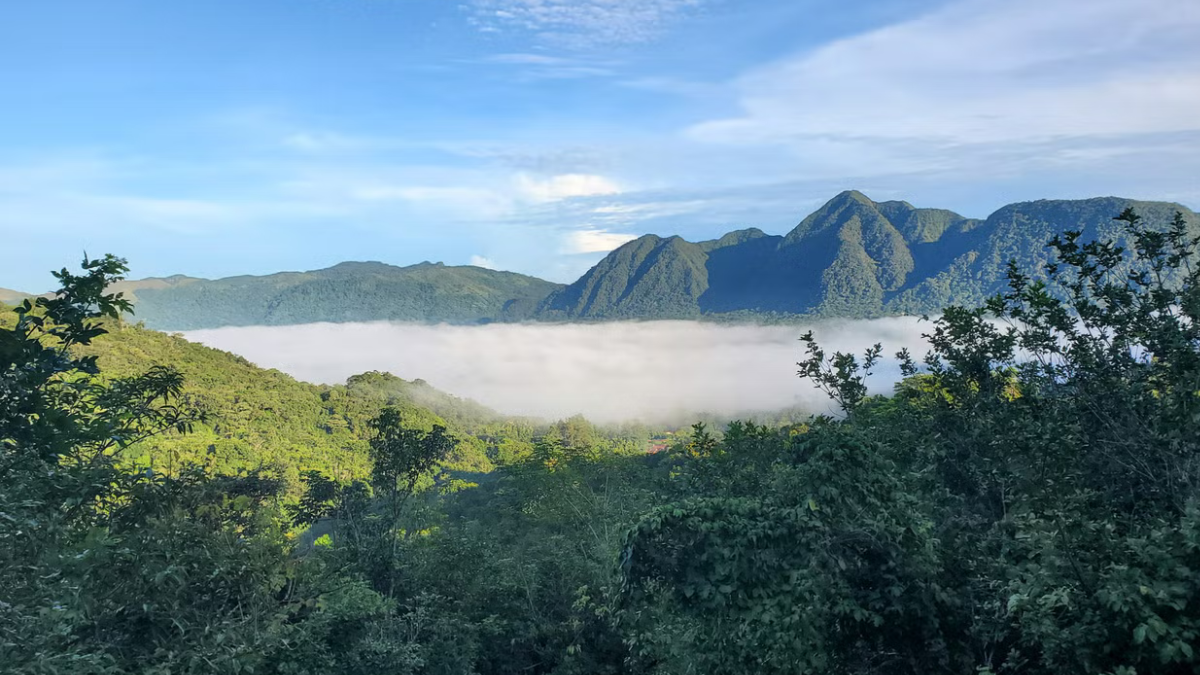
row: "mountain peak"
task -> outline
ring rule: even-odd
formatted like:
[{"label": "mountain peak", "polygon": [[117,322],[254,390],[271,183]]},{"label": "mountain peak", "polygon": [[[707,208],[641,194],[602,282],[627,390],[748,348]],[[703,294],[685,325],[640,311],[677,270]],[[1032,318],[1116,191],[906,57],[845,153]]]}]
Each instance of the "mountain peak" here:
[{"label": "mountain peak", "polygon": [[183,330],[234,325],[278,325],[324,321],[402,321],[468,323],[523,320],[684,319],[727,313],[786,315],[875,316],[892,313],[928,313],[950,304],[975,305],[1005,287],[1004,262],[1017,257],[1031,270],[1047,262],[1046,239],[1068,229],[1084,229],[1090,237],[1120,234],[1113,218],[1130,205],[1152,225],[1168,224],[1178,210],[1200,232],[1200,217],[1181,205],[1106,197],[1081,200],[1042,200],[1006,205],[984,220],[969,219],[949,210],[919,207],[897,200],[875,202],[858,190],[845,190],[834,197],[783,238],[752,227],[730,232],[717,239],[693,243],[677,236],[644,235],[613,250],[574,283],[564,286],[517,274],[429,262],[403,267],[377,262],[346,262],[325,270],[207,280],[178,277],[121,282],[114,289],[135,291],[138,318],[155,327]]},{"label": "mountain peak", "polygon": [[852,189],[841,192],[830,201],[829,204],[839,203],[843,203],[847,201],[852,201],[867,205],[873,206],[877,204],[863,193],[857,190]]},{"label": "mountain peak", "polygon": [[378,261],[344,261],[325,269],[344,271],[352,271],[375,270],[380,269],[391,268],[394,266]]},{"label": "mountain peak", "polygon": [[644,235],[615,249],[574,283],[551,294],[538,309],[541,316],[555,319],[588,318],[620,319],[649,314],[669,318],[692,318],[699,314],[695,300],[707,289],[706,255],[702,247],[679,236],[661,237],[654,235]]},{"label": "mountain peak", "polygon": [[841,192],[803,220],[799,225],[786,235],[783,246],[790,246],[823,232],[837,230],[848,221],[852,219],[868,219],[872,221],[887,220],[879,210],[879,205],[858,190],[849,190]]}]

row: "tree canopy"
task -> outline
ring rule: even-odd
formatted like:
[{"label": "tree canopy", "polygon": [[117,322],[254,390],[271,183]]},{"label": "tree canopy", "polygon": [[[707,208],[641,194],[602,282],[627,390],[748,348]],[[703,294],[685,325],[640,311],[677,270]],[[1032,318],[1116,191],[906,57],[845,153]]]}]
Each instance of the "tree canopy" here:
[{"label": "tree canopy", "polygon": [[[868,674],[985,673],[1130,675],[1196,673],[1200,626],[1200,290],[1199,241],[1183,213],[1164,223],[1124,210],[1111,237],[1070,228],[1051,238],[1047,259],[1034,266],[1008,264],[1005,289],[981,306],[948,307],[930,326],[928,355],[897,354],[904,376],[890,397],[871,395],[867,385],[884,346],[860,356],[827,352],[809,335],[798,346],[798,373],[840,403],[843,415],[768,425],[734,421],[718,432],[701,423],[650,455],[640,440],[574,418],[552,425],[497,418],[466,403],[443,419],[406,398],[421,385],[370,372],[341,387],[309,387],[277,373],[246,387],[246,398],[300,421],[294,430],[282,421],[275,434],[303,439],[314,427],[348,445],[339,464],[318,444],[255,463],[190,451],[171,464],[161,455],[184,437],[214,438],[231,424],[249,448],[272,446],[271,435],[252,415],[230,418],[220,378],[203,381],[211,399],[187,382],[205,370],[242,367],[234,358],[118,322],[125,300],[107,291],[126,269],[117,257],[85,260],[82,274],[59,272],[60,293],[24,301],[0,331],[0,661],[11,673],[548,674]],[[136,344],[196,358],[136,370]],[[468,450],[487,462],[483,467],[463,462]]]}]

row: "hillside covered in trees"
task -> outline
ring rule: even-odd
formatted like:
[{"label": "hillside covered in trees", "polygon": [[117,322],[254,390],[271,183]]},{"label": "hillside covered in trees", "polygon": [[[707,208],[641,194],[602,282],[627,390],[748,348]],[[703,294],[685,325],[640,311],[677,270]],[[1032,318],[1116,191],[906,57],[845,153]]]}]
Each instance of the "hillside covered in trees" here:
[{"label": "hillside covered in trees", "polygon": [[[1199,218],[1181,205],[1116,198],[1036,201],[1007,205],[981,221],[945,210],[915,207],[904,201],[875,202],[858,191],[846,191],[835,197],[782,237],[751,228],[728,233],[719,239],[695,243],[680,238],[645,235],[616,249],[575,282],[565,286],[522,275],[477,268],[425,263],[404,268],[378,263],[345,263],[324,270],[206,280],[180,276],[119,282],[112,287],[134,303],[138,320],[155,329],[182,330],[236,326],[368,321],[469,324],[499,321],[586,321],[684,319],[761,322],[789,322],[821,317],[857,318],[933,313],[950,304],[977,306],[1005,287],[1005,264],[1013,259],[1036,276],[1051,257],[1044,243],[1054,235],[1077,229],[1086,239],[1111,238],[1127,244],[1124,233],[1111,222],[1111,215],[1133,207],[1151,224],[1164,227],[1178,211],[1194,224]],[[24,294],[0,290],[0,302],[17,302]]]},{"label": "hillside covered in trees", "polygon": [[346,262],[327,269],[308,272],[287,272],[258,277],[246,276],[207,280],[181,276],[120,282],[112,290],[126,293],[135,304],[138,319],[150,327],[173,330],[187,330],[222,326],[281,325],[318,322],[397,321],[467,324],[490,320],[522,320],[558,285],[534,277],[473,267],[449,267],[436,262],[400,267],[374,262]]},{"label": "hillside covered in trees", "polygon": [[[968,673],[1182,675],[1200,670],[1200,435],[1200,268],[1200,242],[1182,213],[1163,226],[1126,209],[1114,223],[1127,247],[1071,229],[1051,238],[1050,263],[1038,268],[1006,265],[1006,289],[978,307],[948,307],[931,326],[928,355],[897,354],[905,376],[890,396],[868,396],[866,384],[884,348],[863,355],[829,354],[807,334],[798,344],[799,374],[837,401],[844,414],[775,427],[736,422],[717,432],[699,424],[656,454],[609,437],[578,420],[532,429],[398,378],[370,372],[339,387],[313,388],[175,338],[113,323],[128,304],[105,291],[126,269],[115,257],[86,262],[84,274],[59,273],[63,292],[18,306],[0,330],[0,662],[12,673],[507,674],[889,674]],[[301,442],[324,433],[342,440],[256,463],[237,458],[234,448],[272,445],[272,433]],[[466,436],[479,440],[492,472],[447,471],[463,461]],[[240,431],[223,443],[214,408]]]},{"label": "hillside covered in trees", "polygon": [[1177,212],[1185,212],[1193,223],[1197,217],[1179,205],[1107,198],[1074,201],[1048,200],[1007,205],[984,220],[969,219],[947,210],[918,208],[901,201],[875,202],[858,191],[846,191],[825,204],[785,236],[770,236],[757,229],[735,231],[717,240],[694,243],[675,237],[644,236],[615,250],[579,280],[553,293],[539,308],[536,318],[551,320],[688,319],[764,320],[819,316],[849,318],[932,313],[951,303],[975,307],[1004,288],[1006,264],[1012,259],[1038,275],[1051,256],[1044,243],[1054,235],[1077,229],[1087,238],[1108,237],[1124,242],[1124,233],[1111,222],[1112,215],[1132,206],[1155,226],[1165,226]]},{"label": "hillside covered in trees", "polygon": [[[602,430],[580,417],[557,422],[504,416],[478,403],[440,391],[421,380],[409,381],[388,373],[368,372],[353,376],[343,385],[328,386],[305,383],[277,370],[263,370],[239,356],[188,341],[178,334],[168,334],[109,318],[101,323],[106,332],[89,344],[76,346],[72,353],[81,358],[95,358],[104,383],[135,376],[152,367],[172,367],[181,377],[180,402],[198,414],[187,433],[167,433],[150,436],[124,450],[121,458],[131,466],[170,473],[193,463],[221,475],[268,469],[294,484],[304,472],[315,470],[345,479],[362,478],[369,473],[368,442],[373,433],[369,423],[385,406],[397,410],[407,427],[428,431],[435,426],[445,426],[455,440],[454,450],[441,462],[449,470],[482,474],[494,470],[495,463],[528,452],[535,437],[587,438],[588,442],[625,443],[640,447],[657,431],[636,423]],[[11,330],[18,319],[12,308],[0,305],[0,329]]]}]

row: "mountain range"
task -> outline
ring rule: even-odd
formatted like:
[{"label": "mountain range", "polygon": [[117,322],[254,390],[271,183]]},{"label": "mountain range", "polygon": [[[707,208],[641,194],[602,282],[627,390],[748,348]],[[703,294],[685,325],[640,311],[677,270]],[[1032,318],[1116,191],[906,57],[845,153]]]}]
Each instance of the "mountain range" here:
[{"label": "mountain range", "polygon": [[[135,302],[136,317],[152,329],[187,330],[225,326],[385,320],[465,324],[498,321],[569,321],[695,319],[762,321],[818,316],[855,318],[936,312],[948,304],[976,305],[1005,286],[1005,265],[1011,259],[1033,274],[1051,259],[1045,242],[1054,234],[1077,228],[1089,237],[1122,237],[1114,217],[1131,206],[1153,226],[1168,223],[1178,211],[1200,232],[1200,216],[1179,204],[1108,197],[1080,200],[1044,200],[1006,205],[982,221],[942,209],[918,208],[904,201],[873,201],[859,191],[845,191],[832,199],[785,235],[769,235],[755,228],[731,232],[715,240],[690,242],[676,236],[645,235],[614,250],[573,284],[563,285],[515,273],[429,262],[402,268],[375,262],[346,262],[324,270],[208,280],[179,276],[123,282],[117,287]],[[0,300],[14,301],[21,293],[0,290]]]},{"label": "mountain range", "polygon": [[28,298],[32,295],[25,293],[5,288],[0,288],[0,303],[14,305]]},{"label": "mountain range", "polygon": [[323,270],[304,272],[286,272],[264,276],[241,276],[210,280],[181,276],[120,282],[115,286],[135,303],[135,317],[153,329],[188,330],[225,326],[281,325],[323,322],[393,321],[466,324],[500,320],[530,319],[538,304],[561,285],[530,276],[475,267],[453,267],[427,262],[404,268],[377,262],[345,262]]},{"label": "mountain range", "polygon": [[733,232],[715,240],[694,243],[675,237],[644,236],[615,250],[579,280],[549,295],[535,315],[541,319],[749,318],[802,316],[861,317],[935,312],[949,304],[977,305],[1004,286],[1007,261],[1014,260],[1034,274],[1051,258],[1045,244],[1052,235],[1070,229],[1083,229],[1085,237],[1122,237],[1114,217],[1130,206],[1153,224],[1164,224],[1181,211],[1193,226],[1200,228],[1200,218],[1182,205],[1111,198],[1065,201],[1042,200],[1005,206],[984,220],[970,219],[948,210],[917,208],[904,201],[874,202],[858,191],[846,191],[832,199],[784,236],[772,236],[754,228]]}]

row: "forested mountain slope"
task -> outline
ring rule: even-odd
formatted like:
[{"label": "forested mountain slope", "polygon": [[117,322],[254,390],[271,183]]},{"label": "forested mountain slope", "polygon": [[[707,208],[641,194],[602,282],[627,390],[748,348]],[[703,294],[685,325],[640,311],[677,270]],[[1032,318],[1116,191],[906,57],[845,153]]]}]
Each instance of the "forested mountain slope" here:
[{"label": "forested mountain slope", "polygon": [[183,330],[229,326],[264,325],[387,320],[423,322],[471,323],[504,318],[520,319],[559,285],[524,275],[469,266],[453,267],[428,262],[402,268],[376,262],[346,262],[324,270],[206,280],[183,277],[122,282],[113,289],[130,294],[135,301],[136,318],[154,329]]},{"label": "forested mountain slope", "polygon": [[[905,313],[934,311],[949,304],[976,306],[1006,286],[1006,266],[1011,260],[1034,279],[1044,279],[1044,266],[1053,259],[1051,248],[1044,244],[1054,236],[1073,230],[1082,231],[1082,242],[1099,239],[1110,240],[1127,247],[1131,245],[1128,234],[1112,215],[1132,207],[1153,229],[1161,229],[1171,222],[1176,213],[1182,213],[1192,234],[1200,232],[1200,216],[1180,204],[1140,201],[1114,197],[1082,200],[1043,200],[1008,205],[995,212],[963,239],[967,246],[945,251],[939,272],[931,269],[920,280],[890,297],[885,310],[889,313]],[[1126,261],[1121,269],[1131,269],[1132,261]]]},{"label": "forested mountain slope", "polygon": [[[491,470],[486,444],[469,432],[484,433],[490,424],[499,424],[503,417],[477,403],[456,398],[419,381],[411,382],[386,373],[368,373],[350,378],[345,385],[321,386],[301,382],[279,371],[260,368],[239,356],[138,326],[108,322],[108,333],[81,350],[81,354],[96,356],[104,376],[114,378],[133,376],[156,366],[172,366],[185,377],[184,399],[208,415],[190,434],[164,434],[148,440],[131,449],[126,458],[140,465],[168,471],[190,463],[199,463],[215,473],[232,473],[266,467],[280,470],[294,484],[302,471],[319,470],[346,478],[363,476],[369,471],[367,440],[372,433],[367,424],[385,405],[400,409],[406,425],[427,430],[436,424],[448,427],[458,439],[450,466],[475,471]],[[12,327],[16,315],[0,304],[0,328]]]},{"label": "forested mountain slope", "polygon": [[[731,232],[716,240],[696,242],[647,234],[612,251],[578,280],[566,286],[514,273],[427,263],[402,268],[375,262],[348,262],[323,270],[208,280],[179,276],[118,282],[114,287],[135,302],[135,318],[153,329],[184,330],[233,326],[389,320],[431,323],[479,323],[495,321],[575,321],[693,319],[786,321],[813,316],[856,318],[934,312],[948,304],[976,305],[1003,287],[1005,266],[1012,259],[1036,276],[1050,259],[1046,240],[1069,230],[1083,230],[1085,240],[1100,236],[1124,240],[1111,217],[1127,208],[1135,208],[1151,227],[1162,227],[1179,211],[1190,224],[1200,220],[1183,205],[1109,197],[1080,200],[1044,200],[1007,205],[981,221],[946,210],[916,207],[904,201],[875,202],[859,191],[846,191],[833,198],[782,237],[753,228]],[[24,294],[0,290],[0,299],[16,300]]]},{"label": "forested mountain slope", "polygon": [[705,266],[707,255],[700,245],[688,242],[677,236],[664,239],[653,235],[646,235],[617,249],[575,283],[556,292],[539,307],[536,316],[542,319],[568,319],[582,317],[601,319],[640,318],[645,317],[677,319],[695,317],[698,298],[709,288],[708,272]]},{"label": "forested mountain slope", "polygon": [[1047,200],[1008,205],[981,222],[946,210],[917,208],[903,201],[875,202],[856,190],[840,194],[804,220],[783,238],[752,230],[737,231],[715,241],[692,244],[676,237],[664,240],[649,234],[614,251],[576,282],[550,295],[539,310],[537,318],[594,320],[717,317],[724,314],[739,318],[803,316],[869,317],[893,314],[934,312],[948,304],[976,305],[1003,287],[1005,266],[1012,259],[1035,274],[1051,259],[1045,242],[1053,235],[1082,229],[1085,241],[1099,236],[1122,238],[1112,216],[1132,206],[1154,227],[1165,226],[1178,211],[1196,223],[1195,214],[1181,205],[1108,198],[1073,201]]},{"label": "forested mountain slope", "polygon": [[[462,444],[414,427],[431,418],[385,408],[365,423],[374,430],[358,475],[331,461],[288,482],[275,470],[253,471],[247,456],[177,472],[149,470],[122,457],[123,441],[177,429],[201,402],[220,408],[240,441],[302,442],[338,415],[358,426],[360,409],[413,400],[429,386],[368,372],[337,388],[310,387],[176,338],[113,324],[124,304],[102,290],[126,268],[116,257],[85,263],[85,278],[63,273],[64,293],[41,300],[14,330],[11,313],[0,316],[0,530],[0,664],[15,675],[135,674],[524,675],[926,675],[930,673],[1192,675],[1200,670],[1200,461],[1200,266],[1200,241],[1181,217],[1164,229],[1149,228],[1133,210],[1120,214],[1124,247],[1070,233],[1053,241],[1057,260],[1044,286],[1026,269],[984,308],[947,307],[931,324],[931,352],[899,358],[903,377],[890,396],[870,395],[868,375],[881,347],[856,356],[826,352],[809,332],[797,373],[830,395],[845,414],[770,427],[733,421],[718,435],[699,424],[648,454],[631,444],[607,442],[581,419],[568,420],[515,445],[493,473],[468,482],[441,470]],[[871,231],[861,249],[895,239],[885,225],[851,204],[844,222],[833,224],[840,256],[846,230]],[[491,412],[427,391],[427,405],[459,408],[463,426],[486,430]],[[163,360],[173,360],[198,382],[188,386]],[[1127,275],[1134,258],[1155,274]],[[198,430],[201,442],[221,433],[211,423]],[[352,433],[319,430],[352,443]]]}]

